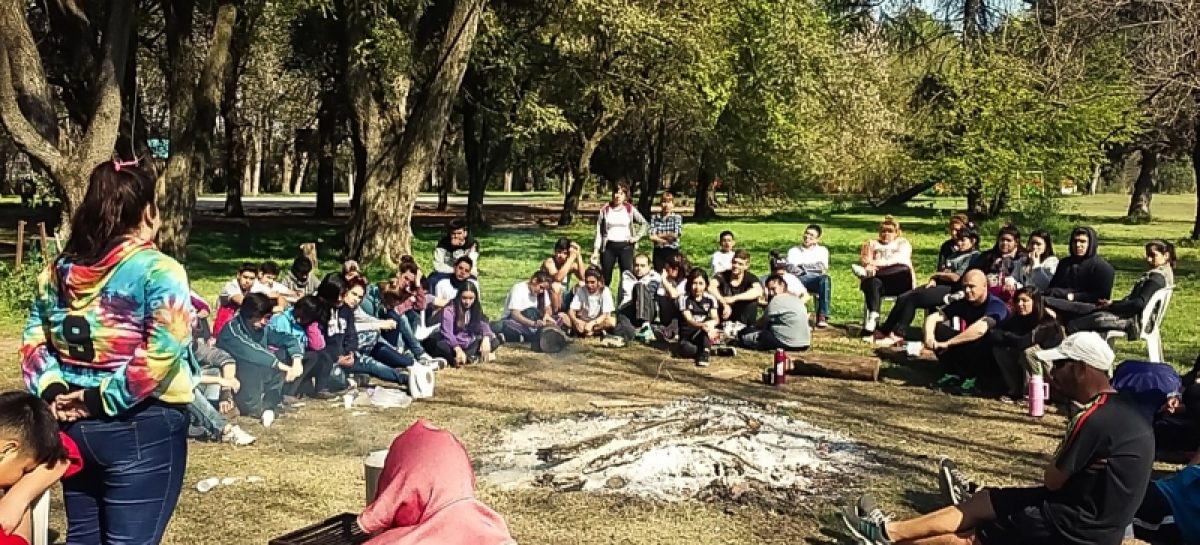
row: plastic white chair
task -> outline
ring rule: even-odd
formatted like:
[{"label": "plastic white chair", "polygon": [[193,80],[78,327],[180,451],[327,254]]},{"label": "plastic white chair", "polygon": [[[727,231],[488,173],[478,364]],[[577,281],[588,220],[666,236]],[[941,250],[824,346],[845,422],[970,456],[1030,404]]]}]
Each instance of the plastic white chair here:
[{"label": "plastic white chair", "polygon": [[49,545],[49,505],[50,507],[49,491],[43,493],[35,503],[31,513],[31,521],[32,545]]},{"label": "plastic white chair", "polygon": [[[1163,357],[1161,335],[1161,326],[1173,292],[1174,287],[1166,287],[1155,292],[1144,308],[1140,317],[1141,328],[1140,339],[1146,342],[1149,361],[1154,362],[1164,362]],[[1116,340],[1125,336],[1124,331],[1107,331],[1106,338],[1110,345],[1114,345]]]}]

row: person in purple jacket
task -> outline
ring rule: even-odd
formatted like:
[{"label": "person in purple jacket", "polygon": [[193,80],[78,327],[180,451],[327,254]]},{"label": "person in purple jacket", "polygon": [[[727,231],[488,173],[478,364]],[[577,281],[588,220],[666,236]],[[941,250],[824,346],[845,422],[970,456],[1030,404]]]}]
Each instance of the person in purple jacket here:
[{"label": "person in purple jacket", "polygon": [[440,337],[436,342],[435,354],[451,362],[456,366],[460,366],[479,361],[495,361],[495,352],[499,345],[496,337],[483,315],[480,306],[478,288],[473,284],[464,282],[464,287],[459,292],[453,302],[445,307],[442,315]]}]

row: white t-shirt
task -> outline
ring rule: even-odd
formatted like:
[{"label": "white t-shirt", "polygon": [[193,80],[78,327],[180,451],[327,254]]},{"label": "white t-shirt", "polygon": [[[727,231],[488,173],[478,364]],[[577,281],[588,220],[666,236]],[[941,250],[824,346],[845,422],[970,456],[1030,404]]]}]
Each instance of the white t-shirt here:
[{"label": "white t-shirt", "polygon": [[[514,285],[510,291],[501,314],[501,320],[510,317],[514,312],[520,313],[528,309],[538,307],[538,297],[533,295],[529,285],[528,281],[523,281]],[[542,307],[546,308],[550,306],[551,302],[549,290],[545,290],[541,295],[542,303]]]},{"label": "white t-shirt", "polygon": [[787,261],[793,273],[819,275],[826,274],[829,268],[829,252],[827,248],[819,244],[815,244],[808,248],[797,246],[790,249],[787,254]]},{"label": "white t-shirt", "polygon": [[732,260],[736,251],[725,252],[721,251],[717,251],[712,255],[711,262],[712,274],[715,275],[730,270],[732,267]]},{"label": "white t-shirt", "polygon": [[581,319],[591,321],[606,313],[611,313],[615,311],[611,290],[606,286],[598,293],[590,293],[585,286],[577,286],[574,291],[574,296],[569,309],[576,311],[576,315]]},{"label": "white t-shirt", "polygon": [[240,286],[238,279],[235,278],[227,282],[222,288],[219,294],[218,301],[220,306],[226,306],[231,304],[231,298],[236,295],[245,295]]},{"label": "white t-shirt", "polygon": [[[675,286],[677,294],[681,295],[686,294],[688,279],[683,278],[673,284]],[[664,286],[672,281],[664,276],[661,280],[659,287],[656,294],[660,296],[668,296],[668,295]]]},{"label": "white t-shirt", "polygon": [[273,280],[269,283],[265,283],[257,279],[251,288],[250,293],[258,293],[277,296],[288,297],[295,294],[283,284]]},{"label": "white t-shirt", "polygon": [[[784,273],[782,276],[785,283],[787,292],[798,297],[801,297],[808,293],[803,284],[797,276],[791,273]],[[763,277],[761,281],[763,286],[764,294],[766,291],[766,284],[770,277]]]},{"label": "white t-shirt", "polygon": [[[451,284],[451,280],[449,278],[440,280],[435,287],[435,297],[442,300],[451,301],[458,296],[458,290]],[[476,287],[477,291],[479,286],[477,280],[473,279],[467,279]],[[475,304],[479,304],[478,300]]]}]

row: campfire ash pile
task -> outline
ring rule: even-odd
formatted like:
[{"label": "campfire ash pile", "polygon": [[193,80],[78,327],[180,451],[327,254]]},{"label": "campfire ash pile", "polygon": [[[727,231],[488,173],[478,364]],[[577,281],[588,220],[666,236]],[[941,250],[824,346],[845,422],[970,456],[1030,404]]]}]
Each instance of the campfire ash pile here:
[{"label": "campfire ash pile", "polygon": [[563,491],[596,491],[628,494],[670,501],[694,497],[704,499],[735,499],[749,489],[792,498],[799,496],[824,497],[838,491],[848,472],[871,465],[861,447],[847,436],[817,427],[762,405],[709,397],[681,401],[631,414],[596,416],[533,423],[505,433],[499,449],[483,457],[481,476],[506,488],[529,486],[550,486]]}]

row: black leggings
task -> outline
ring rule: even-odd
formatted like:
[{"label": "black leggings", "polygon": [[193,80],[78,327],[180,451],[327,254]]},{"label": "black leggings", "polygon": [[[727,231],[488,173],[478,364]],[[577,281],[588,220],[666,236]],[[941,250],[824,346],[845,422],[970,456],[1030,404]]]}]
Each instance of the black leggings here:
[{"label": "black leggings", "polygon": [[952,290],[951,286],[938,285],[931,288],[922,287],[911,290],[898,296],[892,309],[883,323],[879,325],[876,331],[884,333],[893,333],[901,337],[905,335],[907,327],[911,325],[918,309],[931,309],[942,303],[946,295],[950,294]]},{"label": "black leggings", "polygon": [[1126,318],[1107,311],[1096,311],[1074,319],[1066,324],[1066,333],[1069,335],[1081,331],[1107,332],[1108,331],[1124,331],[1126,327],[1135,318]]},{"label": "black leggings", "polygon": [[606,286],[613,286],[612,279],[612,273],[614,264],[619,264],[620,273],[632,269],[634,254],[634,245],[630,242],[610,242],[605,243],[603,250],[600,257],[602,278]]},{"label": "black leggings", "polygon": [[860,288],[864,294],[865,302],[869,312],[880,312],[883,296],[897,296],[912,289],[913,283],[911,268],[903,267],[891,267],[876,276],[861,279]]},{"label": "black leggings", "polygon": [[327,351],[306,351],[301,359],[303,372],[300,378],[284,387],[285,392],[289,395],[294,396],[311,394],[315,391],[328,391],[330,387],[328,383],[334,363]]},{"label": "black leggings", "polygon": [[[1143,499],[1135,513],[1132,525],[1135,537],[1140,540],[1158,545],[1174,544],[1183,545],[1184,541],[1174,520],[1175,516],[1169,502],[1155,483],[1151,481],[1148,486]],[[1173,520],[1166,520],[1169,516]]]}]

